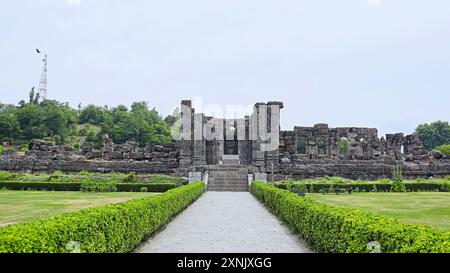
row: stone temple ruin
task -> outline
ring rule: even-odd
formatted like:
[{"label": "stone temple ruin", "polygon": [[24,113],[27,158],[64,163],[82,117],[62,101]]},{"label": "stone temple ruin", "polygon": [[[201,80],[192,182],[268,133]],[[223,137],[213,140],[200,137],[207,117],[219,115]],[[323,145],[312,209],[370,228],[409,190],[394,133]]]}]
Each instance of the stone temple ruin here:
[{"label": "stone temple ruin", "polygon": [[48,141],[36,140],[32,143],[30,150],[24,154],[10,152],[0,157],[0,169],[15,171],[23,170],[48,172],[59,170],[70,172],[88,171],[101,172],[115,171],[119,172],[160,173],[189,177],[190,181],[202,180],[206,182],[209,190],[247,190],[249,181],[258,180],[267,180],[298,179],[325,176],[339,176],[356,179],[373,179],[391,176],[392,168],[400,165],[406,178],[450,176],[450,158],[426,151],[417,135],[391,134],[378,138],[378,129],[351,127],[329,128],[327,124],[317,124],[312,127],[296,127],[288,131],[281,131],[279,126],[283,102],[256,103],[252,114],[238,119],[217,119],[195,112],[190,100],[181,102],[182,115],[181,138],[173,143],[162,145],[149,144],[145,147],[139,147],[137,143],[130,141],[123,144],[115,144],[105,135],[102,149],[95,151],[93,143],[84,142],[79,149],[60,146]]}]

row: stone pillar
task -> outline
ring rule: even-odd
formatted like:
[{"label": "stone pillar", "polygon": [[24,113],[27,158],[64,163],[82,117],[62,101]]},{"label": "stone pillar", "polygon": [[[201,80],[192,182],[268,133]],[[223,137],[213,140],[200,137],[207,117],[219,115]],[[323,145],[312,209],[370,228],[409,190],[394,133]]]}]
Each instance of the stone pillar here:
[{"label": "stone pillar", "polygon": [[193,163],[194,166],[202,166],[207,164],[206,157],[206,142],[203,136],[204,116],[203,112],[198,114],[194,114],[194,132]]},{"label": "stone pillar", "polygon": [[197,182],[202,181],[202,173],[200,172],[189,172],[189,183],[193,183]]},{"label": "stone pillar", "polygon": [[255,173],[254,176],[254,181],[258,181],[262,182],[267,183],[267,173]]},{"label": "stone pillar", "polygon": [[[182,121],[186,120],[186,128],[181,129],[186,130],[186,134],[181,135],[182,139],[180,141],[180,151],[179,164],[181,168],[187,168],[192,165],[193,161],[193,120],[194,122],[193,116],[196,110],[192,109],[192,104],[190,100],[183,100],[181,103],[181,115]],[[190,135],[189,133],[190,130]]]},{"label": "stone pillar", "polygon": [[254,175],[252,174],[248,174],[248,182],[249,188],[251,184],[254,180]]}]

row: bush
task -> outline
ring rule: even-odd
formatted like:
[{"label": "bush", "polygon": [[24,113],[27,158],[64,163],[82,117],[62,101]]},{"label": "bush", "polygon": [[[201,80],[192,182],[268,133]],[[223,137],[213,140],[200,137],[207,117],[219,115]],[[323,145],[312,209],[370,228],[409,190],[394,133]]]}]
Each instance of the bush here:
[{"label": "bush", "polygon": [[125,177],[124,181],[127,182],[134,182],[138,180],[138,176],[137,175],[135,172],[131,172]]},{"label": "bush", "polygon": [[297,193],[305,193],[307,192],[307,188],[305,184],[306,183],[290,183],[288,188],[289,188],[290,191]]},{"label": "bush", "polygon": [[405,192],[407,191],[406,187],[403,183],[403,173],[400,167],[395,167],[393,170],[392,176],[393,176],[392,180],[392,184],[391,191],[394,192]]},{"label": "bush", "polygon": [[[39,191],[46,191],[44,190],[53,191],[89,191],[82,189],[83,182],[41,182],[9,181],[0,181],[0,187],[4,187],[10,190],[25,190],[29,189]],[[139,192],[142,187],[147,187],[149,192],[165,192],[169,190],[177,187],[177,183],[112,183],[116,187],[116,191],[121,192]],[[98,184],[110,184],[105,182],[95,183]]]},{"label": "bush", "polygon": [[140,192],[148,192],[148,191],[147,187],[141,187]]},{"label": "bush", "polygon": [[62,177],[64,176],[64,173],[61,171],[56,171],[54,172],[48,177],[47,181],[57,181]]},{"label": "bush", "polygon": [[251,186],[251,193],[260,200],[304,239],[316,250],[320,252],[347,253],[359,253],[368,252],[368,243],[376,241],[380,243],[382,252],[420,253],[427,252],[441,252],[446,253],[450,252],[450,232],[438,230],[427,226],[406,224],[396,219],[378,215],[365,211],[354,209],[335,207],[317,202],[310,198],[301,198],[291,192],[279,189],[269,185],[254,181]]},{"label": "bush", "polygon": [[167,193],[151,197],[133,200],[127,202],[87,209],[50,218],[17,225],[7,226],[0,229],[0,253],[65,253],[73,251],[73,246],[76,245],[79,252],[102,253],[115,253],[130,252],[144,239],[158,230],[175,216],[198,198],[204,191],[204,184],[200,182],[168,191]]},{"label": "bush", "polygon": [[449,156],[450,156],[450,144],[448,145],[442,145],[435,148],[434,150],[438,151],[444,155]]},{"label": "bush", "polygon": [[443,182],[442,181],[440,191],[445,192],[449,192],[450,190],[450,182],[445,182],[447,181]]},{"label": "bush", "polygon": [[6,171],[0,171],[0,181],[5,180],[6,180],[10,179],[13,175],[10,173]]},{"label": "bush", "polygon": [[374,184],[372,187],[372,192],[378,192],[377,186]]},{"label": "bush", "polygon": [[117,192],[117,188],[116,183],[112,182],[108,183],[104,182],[100,182],[86,181],[87,182],[82,182],[81,185],[80,190],[83,192]]},{"label": "bush", "polygon": [[184,178],[158,174],[139,175],[135,173],[120,173],[116,172],[104,173],[81,171],[77,173],[73,173],[65,174],[61,171],[57,171],[49,175],[48,174],[36,173],[32,175],[27,175],[22,173],[10,172],[11,176],[6,180],[15,181],[35,181],[68,182],[83,182],[87,180],[98,182],[108,182],[112,181],[119,182],[159,183],[175,183],[179,186],[188,184],[188,180]]},{"label": "bush", "polygon": [[[343,190],[348,190],[349,188],[353,188],[353,192],[372,192],[376,188],[378,192],[387,192],[391,191],[393,185],[392,182],[385,183],[369,182],[358,182],[354,181],[356,182],[343,184],[323,183],[318,183],[312,182],[306,183],[302,182],[309,190],[313,186],[313,191],[321,194],[324,190],[329,193],[331,188],[333,193],[336,188]],[[445,180],[440,180],[436,179],[436,180],[429,182],[403,182],[402,185],[405,186],[406,190],[411,192],[426,191],[446,191],[445,182],[450,186],[450,182],[446,182]],[[288,189],[292,183],[282,182],[272,184],[276,187],[282,189]]]}]

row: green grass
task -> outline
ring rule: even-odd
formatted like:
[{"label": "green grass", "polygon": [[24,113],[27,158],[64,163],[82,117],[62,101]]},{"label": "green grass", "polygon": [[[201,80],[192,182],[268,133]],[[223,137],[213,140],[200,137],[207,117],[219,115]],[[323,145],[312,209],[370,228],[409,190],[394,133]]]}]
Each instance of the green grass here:
[{"label": "green grass", "polygon": [[333,205],[368,210],[380,214],[396,218],[407,223],[427,225],[444,230],[450,230],[450,193],[444,192],[414,192],[412,193],[353,193],[352,195],[344,194],[337,195],[333,194],[308,194],[308,196],[318,201]]},{"label": "green grass", "polygon": [[0,193],[0,227],[6,225],[22,223],[46,217],[54,216],[60,214],[79,210],[85,208],[98,206],[113,203],[117,203],[139,198],[147,197],[154,193],[125,193],[121,192],[105,193],[60,192],[36,191],[12,191],[2,190]]}]

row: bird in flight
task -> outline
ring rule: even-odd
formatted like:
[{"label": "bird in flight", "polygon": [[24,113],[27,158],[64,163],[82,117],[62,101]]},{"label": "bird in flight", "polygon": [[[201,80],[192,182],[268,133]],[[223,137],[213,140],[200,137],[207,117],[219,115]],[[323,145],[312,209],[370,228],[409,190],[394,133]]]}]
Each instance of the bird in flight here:
[{"label": "bird in flight", "polygon": [[41,54],[39,53],[41,53],[39,49],[36,48],[37,53]]}]

